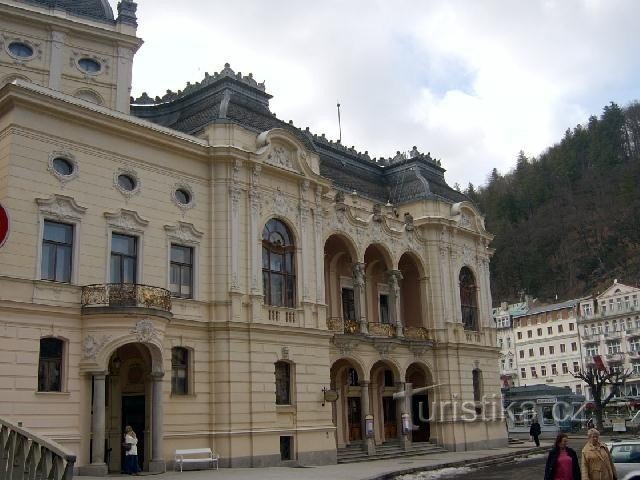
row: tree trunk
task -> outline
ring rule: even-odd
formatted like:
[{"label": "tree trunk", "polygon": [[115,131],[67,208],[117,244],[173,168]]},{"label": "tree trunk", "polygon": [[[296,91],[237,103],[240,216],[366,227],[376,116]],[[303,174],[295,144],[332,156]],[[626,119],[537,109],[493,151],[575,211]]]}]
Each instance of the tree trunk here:
[{"label": "tree trunk", "polygon": [[597,430],[602,433],[604,428],[603,425],[603,413],[604,409],[602,405],[598,402],[596,402],[595,404],[596,426]]}]

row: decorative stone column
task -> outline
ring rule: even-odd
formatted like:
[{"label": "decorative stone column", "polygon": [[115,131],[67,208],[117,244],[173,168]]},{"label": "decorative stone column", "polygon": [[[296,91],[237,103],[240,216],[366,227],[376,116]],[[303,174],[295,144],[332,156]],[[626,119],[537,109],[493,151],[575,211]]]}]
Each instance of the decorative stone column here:
[{"label": "decorative stone column", "polygon": [[[403,331],[404,323],[402,319],[400,304],[400,282],[403,278],[402,274],[400,270],[389,270],[387,273],[389,287],[390,301],[390,308],[389,315],[391,324],[396,326],[396,337],[403,337]],[[419,302],[419,299],[415,300]]]},{"label": "decorative stone column", "polygon": [[[366,447],[367,450],[367,454],[371,456],[375,454],[375,440],[374,436],[370,437],[367,436],[366,421],[367,416],[371,415],[370,404],[370,381],[361,381],[361,406],[362,410],[361,414],[362,418],[362,429]],[[372,424],[375,425],[375,420]]]},{"label": "decorative stone column", "polygon": [[[400,443],[404,450],[408,450],[411,444],[409,433],[404,431],[404,418],[408,413],[408,402],[411,401],[411,383],[400,382],[396,382],[397,392],[401,394],[397,398],[400,417]],[[410,417],[409,420],[409,428],[411,428],[412,424]]]},{"label": "decorative stone column", "polygon": [[151,374],[152,380],[152,410],[151,421],[152,425],[151,432],[152,439],[151,460],[149,463],[149,471],[155,473],[164,473],[166,470],[166,464],[163,455],[163,393],[162,389],[164,372],[154,372]]},{"label": "decorative stone column", "polygon": [[83,474],[93,476],[107,476],[108,470],[104,457],[105,443],[105,418],[106,414],[105,397],[105,392],[106,376],[105,372],[96,372],[92,374],[93,390],[91,428],[92,432],[91,443],[91,464],[83,469]]},{"label": "decorative stone column", "polygon": [[363,263],[357,262],[353,264],[352,272],[353,274],[354,296],[354,308],[357,321],[360,323],[360,332],[364,334],[368,333],[366,305],[365,271],[365,264]]}]

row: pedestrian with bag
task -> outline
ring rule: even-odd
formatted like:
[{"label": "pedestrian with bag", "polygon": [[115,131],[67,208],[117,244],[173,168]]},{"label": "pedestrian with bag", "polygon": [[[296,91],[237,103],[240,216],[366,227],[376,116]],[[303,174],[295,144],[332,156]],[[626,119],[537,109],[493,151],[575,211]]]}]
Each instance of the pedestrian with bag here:
[{"label": "pedestrian with bag", "polygon": [[125,428],[124,441],[125,458],[124,465],[124,473],[131,475],[138,475],[140,468],[138,462],[137,444],[138,440],[136,435],[131,426],[127,425]]},{"label": "pedestrian with bag", "polygon": [[539,437],[541,433],[541,427],[536,418],[534,418],[531,424],[529,433],[536,445],[537,446],[539,447],[540,445]]},{"label": "pedestrian with bag", "polygon": [[580,463],[576,452],[568,446],[568,436],[564,433],[560,433],[556,438],[554,446],[550,452],[546,463],[544,480],[581,480]]}]

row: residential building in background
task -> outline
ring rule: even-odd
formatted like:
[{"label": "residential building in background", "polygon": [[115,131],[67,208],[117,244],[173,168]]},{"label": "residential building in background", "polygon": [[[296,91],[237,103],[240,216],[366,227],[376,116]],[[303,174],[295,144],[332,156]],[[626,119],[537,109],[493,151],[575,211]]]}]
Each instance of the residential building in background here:
[{"label": "residential building in background", "polygon": [[532,300],[528,298],[523,302],[512,304],[504,302],[498,307],[493,309],[493,317],[497,335],[497,342],[500,349],[499,367],[501,383],[503,387],[511,387],[519,385],[517,357],[516,355],[514,334],[512,326],[512,319],[514,315],[518,316],[526,313]]},{"label": "residential building in background", "polygon": [[582,299],[579,304],[579,325],[583,346],[583,360],[586,367],[595,366],[593,357],[600,356],[607,367],[632,372],[632,376],[627,381],[625,389],[621,394],[627,396],[640,396],[640,288],[625,285],[615,280],[612,286],[600,294],[591,298]]},{"label": "residential building in background", "polygon": [[582,368],[582,359],[580,337],[578,330],[578,306],[580,298],[563,302],[541,306],[534,306],[522,314],[514,315],[512,320],[513,326],[514,346],[517,363],[519,386],[544,384],[561,387],[569,387],[571,391],[579,395],[583,395],[585,384],[571,375]]}]

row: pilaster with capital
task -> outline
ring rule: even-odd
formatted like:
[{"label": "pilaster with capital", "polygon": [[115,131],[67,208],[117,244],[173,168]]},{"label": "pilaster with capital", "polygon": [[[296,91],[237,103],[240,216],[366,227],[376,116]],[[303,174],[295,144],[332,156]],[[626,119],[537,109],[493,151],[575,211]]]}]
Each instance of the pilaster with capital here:
[{"label": "pilaster with capital", "polygon": [[51,50],[50,54],[51,58],[50,64],[49,79],[48,87],[52,89],[60,91],[61,87],[61,81],[64,49],[65,33],[55,30],[51,31]]},{"label": "pilaster with capital", "polygon": [[319,304],[325,304],[325,284],[323,275],[324,269],[324,259],[323,254],[324,250],[324,246],[322,242],[323,235],[322,224],[322,186],[317,186],[315,193],[315,208],[313,213],[314,221],[315,258],[316,286],[316,302]]},{"label": "pilaster with capital", "polygon": [[231,185],[229,189],[231,204],[231,212],[229,229],[231,233],[230,243],[231,253],[231,275],[230,290],[233,292],[238,292],[240,288],[239,281],[239,254],[240,236],[239,232],[240,222],[240,218],[239,205],[242,191],[237,185]]},{"label": "pilaster with capital", "polygon": [[261,170],[261,165],[255,165],[252,170],[252,184],[249,192],[250,214],[250,223],[249,227],[250,231],[250,266],[249,270],[251,273],[251,295],[256,296],[262,295],[262,283],[259,277],[261,266],[260,254],[261,250],[261,229],[259,224],[262,207],[262,199],[258,184]]}]

